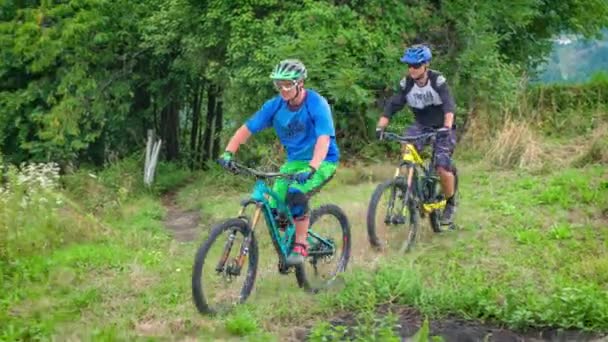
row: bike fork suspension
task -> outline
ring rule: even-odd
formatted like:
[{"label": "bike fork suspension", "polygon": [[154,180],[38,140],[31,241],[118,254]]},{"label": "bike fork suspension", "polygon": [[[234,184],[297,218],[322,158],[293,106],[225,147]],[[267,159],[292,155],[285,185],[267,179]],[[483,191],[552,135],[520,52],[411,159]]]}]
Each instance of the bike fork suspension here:
[{"label": "bike fork suspension", "polygon": [[239,269],[240,270],[244,263],[249,251],[249,246],[256,226],[261,214],[262,209],[262,205],[257,205],[251,223],[249,234],[246,235],[241,246],[239,256],[237,262]]},{"label": "bike fork suspension", "polygon": [[[254,215],[251,227],[249,234],[245,237],[241,246],[239,255],[237,259],[236,259],[239,271],[240,270],[248,254],[249,250],[249,246],[253,232],[255,226],[259,219],[261,212],[261,207],[257,207]],[[235,240],[237,235],[237,230],[232,230],[224,247],[223,253],[221,258],[216,266],[216,271],[221,272],[223,271],[233,246]],[[242,216],[243,212],[239,213],[239,217]]]},{"label": "bike fork suspension", "polygon": [[[408,192],[411,187],[413,176],[414,167],[410,165],[408,166],[407,167],[407,182]],[[396,170],[394,178],[398,177],[401,172],[401,167],[398,167]]]},{"label": "bike fork suspension", "polygon": [[414,172],[414,167],[410,165],[410,166],[407,167],[407,173],[406,177],[407,181],[406,182],[407,186],[406,187],[406,191],[404,195],[404,201],[402,211],[402,215],[406,215],[406,212],[408,208],[409,203],[408,205],[409,200],[412,195],[413,188],[412,187],[412,183]]}]

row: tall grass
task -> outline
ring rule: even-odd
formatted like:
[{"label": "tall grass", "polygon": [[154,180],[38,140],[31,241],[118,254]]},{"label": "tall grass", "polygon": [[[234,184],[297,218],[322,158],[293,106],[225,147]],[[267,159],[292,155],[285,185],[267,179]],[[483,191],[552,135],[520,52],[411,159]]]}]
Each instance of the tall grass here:
[{"label": "tall grass", "polygon": [[[130,201],[145,194],[154,196],[183,182],[192,174],[188,170],[169,163],[159,163],[156,180],[152,189],[148,189],[143,186],[141,164],[139,158],[128,158],[99,172],[83,169],[72,174],[60,176],[59,165],[52,163],[27,163],[19,166],[7,165],[0,188],[0,269],[6,275],[19,259],[36,255],[47,255],[57,249],[72,243],[103,240],[112,232],[99,219],[105,215],[118,215],[120,208]],[[160,210],[156,216],[164,214]]]},{"label": "tall grass", "polygon": [[488,161],[494,165],[503,168],[512,168],[516,167],[526,169],[532,169],[537,168],[543,165],[543,149],[541,140],[526,121],[515,122],[509,118],[494,139],[493,137],[490,147],[485,156]]},{"label": "tall grass", "polygon": [[582,153],[574,160],[573,165],[579,167],[589,164],[597,163],[608,164],[608,123],[603,123],[595,129],[585,141]]},{"label": "tall grass", "polygon": [[24,164],[19,167],[9,166],[7,170],[5,182],[0,189],[0,262],[7,265],[18,257],[45,253],[67,243],[84,239],[95,232],[83,229],[84,222],[75,218],[67,209],[63,210],[65,200],[58,187],[59,171],[57,165],[49,163],[32,164]]}]

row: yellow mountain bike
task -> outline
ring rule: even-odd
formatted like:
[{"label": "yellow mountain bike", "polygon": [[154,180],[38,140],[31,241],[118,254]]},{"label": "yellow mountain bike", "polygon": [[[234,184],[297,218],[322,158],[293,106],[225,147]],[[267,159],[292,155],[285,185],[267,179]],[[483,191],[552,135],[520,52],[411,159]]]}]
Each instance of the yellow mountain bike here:
[{"label": "yellow mountain bike", "polygon": [[[392,245],[401,245],[401,252],[408,252],[414,245],[419,228],[420,218],[424,218],[428,215],[433,232],[438,233],[456,228],[453,224],[446,226],[440,225],[440,217],[446,205],[446,201],[442,193],[438,176],[435,170],[436,131],[414,136],[403,136],[390,132],[383,133],[384,139],[398,142],[402,144],[402,159],[393,177],[378,185],[373,193],[368,207],[367,220],[368,239],[373,247],[380,249],[385,249]],[[431,157],[426,161],[415,147],[414,142],[419,141],[430,141],[432,148]],[[392,235],[397,232],[404,232],[405,227],[409,228],[405,242],[397,241]],[[384,195],[389,195],[386,210],[382,210],[379,206]],[[458,187],[457,169],[453,167],[455,179],[455,191]],[[382,215],[376,220],[378,214]]]}]

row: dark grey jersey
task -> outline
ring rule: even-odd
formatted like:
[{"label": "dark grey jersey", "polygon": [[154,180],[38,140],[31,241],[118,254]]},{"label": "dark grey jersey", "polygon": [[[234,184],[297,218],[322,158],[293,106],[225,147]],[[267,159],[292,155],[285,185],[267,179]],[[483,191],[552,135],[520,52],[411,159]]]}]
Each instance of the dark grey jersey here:
[{"label": "dark grey jersey", "polygon": [[413,111],[417,122],[422,125],[435,128],[443,127],[444,121],[444,113],[455,113],[455,102],[451,94],[445,78],[441,73],[433,70],[428,70],[429,79],[426,85],[419,87],[411,77],[407,77],[401,80],[399,91],[390,98],[385,106],[383,116],[390,118],[407,104]]}]

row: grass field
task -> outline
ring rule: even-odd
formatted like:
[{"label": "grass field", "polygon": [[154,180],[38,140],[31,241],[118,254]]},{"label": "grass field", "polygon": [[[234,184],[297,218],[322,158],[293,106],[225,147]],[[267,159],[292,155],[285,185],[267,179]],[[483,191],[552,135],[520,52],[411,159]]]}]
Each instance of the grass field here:
[{"label": "grass field", "polygon": [[[236,214],[240,200],[246,195],[251,180],[223,175],[172,174],[174,179],[160,179],[162,190],[131,192],[125,170],[114,170],[96,178],[83,176],[73,179],[65,200],[74,205],[55,209],[31,222],[59,237],[51,246],[42,238],[34,240],[26,219],[20,235],[10,230],[4,247],[11,258],[2,263],[0,294],[0,340],[241,340],[283,340],[303,338],[309,332],[311,340],[332,340],[354,333],[361,339],[394,339],[399,317],[377,308],[412,308],[432,322],[450,317],[500,324],[513,329],[548,326],[602,332],[608,332],[608,174],[605,164],[553,167],[530,171],[489,168],[483,163],[460,163],[461,187],[457,220],[460,230],[442,235],[426,234],[411,254],[379,253],[370,248],[366,235],[365,218],[368,200],[377,182],[393,173],[390,165],[345,169],[313,200],[313,206],[332,201],[347,212],[352,226],[353,254],[344,277],[344,286],[315,296],[300,291],[293,275],[278,275],[275,256],[265,231],[258,233],[261,258],[256,287],[248,302],[229,314],[214,318],[200,316],[191,302],[190,276],[194,253],[211,225]],[[164,226],[166,211],[158,191],[173,188],[184,183],[176,195],[178,207],[201,212],[197,239],[178,243]],[[330,320],[349,312],[360,328],[345,324],[332,328]],[[2,213],[5,224],[14,218],[6,207]],[[108,191],[103,184],[124,184]],[[21,209],[13,206],[13,215]],[[59,233],[68,230],[71,236]]]}]

